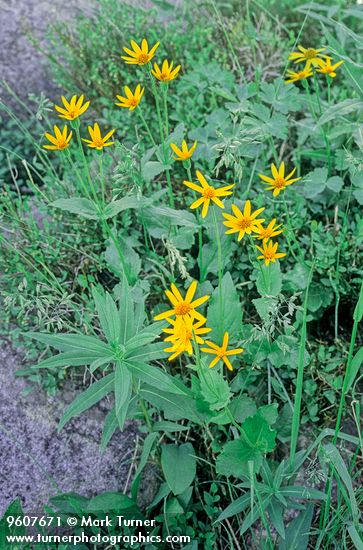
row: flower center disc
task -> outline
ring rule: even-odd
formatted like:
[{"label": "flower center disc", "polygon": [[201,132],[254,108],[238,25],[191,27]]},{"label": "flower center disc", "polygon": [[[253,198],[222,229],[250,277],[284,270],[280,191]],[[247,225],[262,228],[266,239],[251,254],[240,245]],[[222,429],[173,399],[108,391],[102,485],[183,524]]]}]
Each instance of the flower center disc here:
[{"label": "flower center disc", "polygon": [[215,197],[215,189],[213,187],[209,186],[210,187],[206,187],[203,192],[203,196],[206,198],[210,198],[208,199]]},{"label": "flower center disc", "polygon": [[317,53],[315,49],[309,48],[305,53],[305,58],[307,59],[311,59],[315,57]]},{"label": "flower center disc", "polygon": [[140,64],[145,64],[147,63],[149,59],[147,54],[141,54],[138,59]]},{"label": "flower center disc", "polygon": [[137,99],[133,97],[133,99],[132,97],[129,101],[130,106],[132,106],[136,107],[138,103]]},{"label": "flower center disc", "polygon": [[251,219],[246,217],[238,220],[237,224],[240,229],[247,229],[251,224]]},{"label": "flower center disc", "polygon": [[277,177],[275,180],[275,187],[279,188],[283,188],[285,184],[285,179],[280,177]]},{"label": "flower center disc", "polygon": [[186,315],[187,314],[191,311],[191,307],[190,304],[184,301],[182,302],[181,302],[175,306],[175,314],[178,316]]}]

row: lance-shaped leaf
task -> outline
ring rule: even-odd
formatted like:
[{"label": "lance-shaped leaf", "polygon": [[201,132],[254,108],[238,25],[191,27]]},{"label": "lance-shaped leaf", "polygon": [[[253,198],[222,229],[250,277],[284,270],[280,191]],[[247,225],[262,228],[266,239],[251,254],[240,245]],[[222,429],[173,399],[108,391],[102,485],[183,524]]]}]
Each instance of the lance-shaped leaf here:
[{"label": "lance-shaped leaf", "polygon": [[113,407],[109,412],[106,417],[103,430],[100,446],[100,450],[104,451],[106,447],[116,430],[119,424],[116,416],[115,407]]},{"label": "lance-shaped leaf", "polygon": [[223,340],[224,332],[227,331],[232,335],[236,334],[240,331],[242,319],[242,311],[238,294],[233,282],[231,275],[227,271],[222,280],[222,289],[216,288],[211,296],[207,314],[208,320],[208,327],[212,328],[213,341],[221,346]]},{"label": "lance-shaped leaf", "polygon": [[83,392],[68,406],[59,423],[58,430],[59,432],[69,420],[75,416],[76,416],[93,406],[114,389],[114,381],[115,375],[112,373],[92,384],[87,390]]},{"label": "lance-shaped leaf", "polygon": [[127,365],[131,372],[136,378],[149,385],[159,389],[159,390],[180,395],[187,395],[187,389],[184,390],[181,384],[177,385],[172,377],[165,373],[159,368],[140,361],[134,361],[128,360]]},{"label": "lance-shaped leaf", "polygon": [[102,214],[104,219],[112,218],[121,212],[128,209],[137,209],[152,203],[152,200],[148,199],[144,197],[140,197],[140,198],[135,195],[129,195],[119,199],[111,202],[107,204]]},{"label": "lance-shaped leaf", "polygon": [[115,384],[114,388],[115,398],[115,408],[116,416],[120,425],[120,429],[123,429],[124,423],[126,418],[127,410],[131,394],[132,377],[125,363],[120,361],[116,362],[115,375]]},{"label": "lance-shaped leaf", "polygon": [[55,348],[60,351],[69,352],[91,352],[97,357],[102,357],[110,354],[111,348],[104,342],[92,336],[86,336],[78,334],[53,334],[29,332],[23,334],[27,337],[33,338],[47,345]]},{"label": "lance-shaped leaf", "polygon": [[113,360],[113,356],[109,354],[110,355],[101,358],[96,354],[91,351],[80,350],[78,351],[66,352],[58,354],[43,361],[32,367],[34,369],[63,367],[68,366],[77,366],[92,365],[96,364],[98,368],[99,364],[105,364],[110,362]]},{"label": "lance-shaped leaf", "polygon": [[165,344],[164,342],[157,342],[149,345],[139,346],[135,348],[130,352],[128,352],[128,348],[126,343],[126,348],[125,357],[127,357],[127,361],[137,362],[140,361],[144,362],[147,361],[154,361],[163,358],[167,357],[167,353],[164,352]]},{"label": "lance-shaped leaf", "polygon": [[99,211],[96,204],[88,199],[82,198],[63,198],[55,201],[51,204],[51,206],[79,215],[88,219],[98,219],[100,216]]},{"label": "lance-shaped leaf", "polygon": [[109,343],[118,343],[121,331],[121,322],[118,310],[116,304],[110,294],[106,292],[103,296],[96,288],[92,288],[92,293],[95,303],[101,326],[103,332]]}]

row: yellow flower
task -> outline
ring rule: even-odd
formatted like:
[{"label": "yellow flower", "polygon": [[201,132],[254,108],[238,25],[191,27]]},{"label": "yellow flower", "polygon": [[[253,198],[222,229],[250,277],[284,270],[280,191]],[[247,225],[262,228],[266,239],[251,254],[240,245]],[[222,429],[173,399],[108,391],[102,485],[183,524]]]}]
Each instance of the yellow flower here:
[{"label": "yellow flower", "polygon": [[202,195],[202,197],[193,202],[190,208],[193,209],[197,208],[203,203],[202,214],[202,218],[205,218],[208,212],[209,205],[211,200],[218,206],[221,208],[224,208],[224,203],[217,197],[224,197],[232,194],[233,193],[229,190],[234,187],[234,184],[230,185],[220,188],[215,188],[212,186],[210,186],[200,171],[196,171],[196,175],[201,185],[201,187],[196,184],[192,182],[186,181],[183,182],[186,186],[196,191]]},{"label": "yellow flower", "polygon": [[332,78],[336,77],[336,69],[344,63],[344,61],[340,61],[333,65],[331,63],[331,59],[327,57],[325,62],[323,66],[322,66],[318,69],[316,69],[317,72],[325,74],[331,77]]},{"label": "yellow flower", "polygon": [[173,62],[170,63],[166,60],[164,60],[161,69],[159,67],[157,63],[154,63],[154,69],[150,71],[158,80],[163,82],[167,82],[171,81],[177,77],[180,70],[181,66],[179,65],[173,69]]},{"label": "yellow flower", "polygon": [[276,219],[274,218],[265,229],[262,225],[256,230],[257,234],[254,238],[261,240],[265,243],[271,238],[280,234],[284,232],[283,231],[278,229],[282,226],[282,224],[276,225]]},{"label": "yellow flower", "polygon": [[243,214],[240,210],[236,205],[232,204],[232,209],[235,215],[227,214],[223,213],[223,216],[228,220],[223,222],[224,226],[231,228],[225,232],[228,234],[239,233],[238,237],[238,241],[240,241],[246,233],[251,235],[252,231],[257,232],[261,225],[265,220],[261,218],[258,219],[257,217],[265,208],[261,208],[251,213],[251,203],[248,199],[245,204]]},{"label": "yellow flower", "polygon": [[292,178],[297,168],[295,168],[285,177],[285,165],[282,161],[278,170],[274,164],[271,165],[272,178],[259,173],[259,176],[264,183],[269,185],[266,190],[273,190],[273,196],[278,196],[281,191],[287,186],[301,179],[302,178]]},{"label": "yellow flower", "polygon": [[197,145],[197,141],[196,140],[189,150],[185,140],[184,139],[182,143],[181,150],[176,144],[172,143],[171,142],[170,146],[174,152],[177,156],[178,157],[174,157],[174,160],[180,161],[184,161],[192,157]]},{"label": "yellow flower", "polygon": [[98,150],[102,150],[103,148],[114,144],[114,142],[107,142],[111,137],[115,131],[115,128],[109,132],[102,138],[100,130],[98,123],[95,123],[93,128],[90,126],[88,126],[88,130],[91,138],[91,140],[83,139],[84,142],[87,143],[90,148],[95,148]]},{"label": "yellow flower", "polygon": [[122,107],[127,108],[131,111],[135,109],[139,104],[144,93],[144,88],[141,88],[141,84],[137,84],[134,94],[128,86],[124,86],[126,97],[118,95],[116,96],[120,103],[116,103],[116,105]]},{"label": "yellow flower", "polygon": [[45,137],[53,144],[51,145],[43,145],[44,149],[57,150],[65,150],[69,145],[69,143],[72,137],[72,131],[68,132],[68,127],[64,126],[62,132],[57,125],[54,125],[54,136],[49,133],[45,133]]},{"label": "yellow flower", "polygon": [[171,290],[166,290],[165,293],[172,305],[172,309],[166,311],[154,317],[155,321],[166,319],[174,315],[178,318],[179,316],[184,320],[188,318],[192,319],[195,318],[204,322],[205,318],[195,309],[201,305],[209,299],[209,296],[204,296],[193,301],[194,296],[197,288],[197,282],[193,281],[188,289],[184,299],[180,292],[174,284],[171,284]]},{"label": "yellow flower", "polygon": [[121,56],[127,64],[145,65],[153,58],[154,54],[160,43],[158,41],[149,51],[149,46],[147,40],[143,39],[141,44],[141,48],[134,40],[129,41],[133,50],[123,47],[123,49],[129,56]]},{"label": "yellow flower", "polygon": [[77,95],[73,95],[69,103],[63,95],[61,98],[64,107],[61,107],[55,104],[55,109],[61,114],[57,115],[61,118],[64,118],[68,120],[75,120],[87,110],[90,104],[89,100],[83,103],[84,99],[84,95],[82,95],[77,99]]},{"label": "yellow flower", "polygon": [[269,241],[268,243],[264,242],[263,243],[263,248],[256,246],[256,248],[260,251],[262,255],[258,256],[258,259],[262,259],[265,261],[265,265],[269,266],[270,262],[275,262],[277,258],[278,259],[286,256],[286,253],[277,253],[278,247],[278,243],[273,243],[273,241]]},{"label": "yellow flower", "polygon": [[299,81],[300,81],[312,76],[313,74],[312,70],[307,70],[305,69],[299,72],[295,72],[290,70],[287,70],[288,79],[286,81],[285,79],[285,84],[293,83]]},{"label": "yellow flower", "polygon": [[206,327],[202,327],[206,320],[194,322],[191,318],[187,318],[177,317],[175,321],[168,318],[167,320],[173,327],[163,329],[164,333],[171,334],[164,341],[172,343],[171,347],[164,350],[166,352],[173,353],[168,359],[170,362],[183,352],[187,352],[191,356],[193,352],[192,342],[194,334],[195,341],[199,344],[203,344],[204,340],[199,336],[211,332],[211,329]]},{"label": "yellow flower", "polygon": [[294,61],[294,63],[306,62],[305,70],[309,70],[311,66],[315,67],[319,66],[323,66],[324,61],[321,57],[326,58],[327,56],[320,53],[326,50],[323,48],[318,49],[310,48],[305,48],[299,45],[298,47],[299,52],[293,52],[290,54],[288,59]]},{"label": "yellow flower", "polygon": [[230,371],[234,371],[232,365],[227,356],[235,355],[243,353],[244,349],[242,348],[238,348],[227,351],[228,342],[229,336],[228,332],[225,332],[224,335],[222,346],[219,346],[209,341],[204,341],[210,348],[201,348],[201,351],[211,354],[216,355],[216,356],[212,361],[209,366],[209,368],[213,368],[217,364],[219,360],[222,360]]}]

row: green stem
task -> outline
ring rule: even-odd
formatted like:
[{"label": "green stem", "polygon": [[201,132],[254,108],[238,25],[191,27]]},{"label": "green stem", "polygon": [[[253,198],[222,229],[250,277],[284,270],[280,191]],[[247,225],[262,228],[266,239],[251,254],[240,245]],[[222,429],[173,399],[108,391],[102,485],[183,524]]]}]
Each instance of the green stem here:
[{"label": "green stem", "polygon": [[[363,280],[362,280],[359,297],[353,314],[353,318],[354,320],[349,349],[341,395],[336,421],[335,429],[333,439],[333,445],[336,445],[340,428],[345,405],[346,393],[347,395],[351,374],[351,368],[354,355],[354,352],[357,335],[358,326],[363,316]],[[323,530],[325,528],[328,518],[330,508],[332,484],[334,471],[333,467],[330,467],[330,471],[326,489],[327,499],[324,505],[323,524]]]},{"label": "green stem", "polygon": [[[325,128],[324,123],[323,125],[322,123],[321,128],[326,149],[328,165],[328,176],[332,175],[331,174],[331,151],[329,142]],[[322,115],[322,109],[320,97],[320,89],[318,80],[316,74],[315,70],[314,73],[314,84],[315,92],[317,96],[317,99],[320,118]]]},{"label": "green stem", "polygon": [[[150,71],[148,69],[148,74],[151,82],[152,90],[155,100],[157,112],[157,116],[159,125],[160,137],[161,140],[164,159],[164,165],[167,166],[168,159],[167,155],[166,142],[168,135],[167,133],[164,137],[163,125],[160,107],[160,103],[158,94],[154,79]],[[169,170],[166,168],[166,176],[168,188],[169,199],[170,207],[174,209],[175,205],[172,184]],[[167,109],[167,101],[165,101],[165,105]],[[169,116],[168,115],[166,110],[165,117]]]},{"label": "green stem", "polygon": [[[200,277],[200,282],[204,282],[203,263],[203,253],[202,249],[203,245],[203,240],[201,220],[199,212],[197,210],[196,214],[198,225],[198,261]],[[191,167],[189,159],[187,162],[184,162],[186,169],[189,181],[192,182]],[[197,197],[194,191],[195,201]]]},{"label": "green stem", "polygon": [[219,316],[220,322],[222,326],[222,333],[224,333],[224,323],[222,301],[222,287],[223,271],[222,252],[220,236],[217,219],[214,204],[212,207],[213,218],[216,237],[217,244],[218,262],[218,292],[219,312]]},{"label": "green stem", "polygon": [[79,149],[82,159],[86,176],[95,202],[99,207],[99,202],[98,197],[91,178],[89,167],[84,151],[80,134],[79,125],[79,121],[77,118],[73,123],[72,127],[75,129],[78,145]]},{"label": "green stem", "polygon": [[293,257],[296,261],[299,261],[299,259],[296,255],[293,249],[293,247],[290,238],[290,234],[292,235],[294,243],[295,244],[297,245],[297,249],[299,250],[300,258],[303,262],[303,258],[302,258],[299,244],[296,238],[293,230],[292,227],[290,215],[286,201],[284,196],[283,195],[283,200],[284,208],[287,220],[287,232],[285,233],[288,245],[289,250]]},{"label": "green stem", "polygon": [[304,298],[302,323],[300,344],[299,348],[297,372],[296,393],[295,391],[294,407],[291,432],[290,455],[290,469],[293,470],[298,438],[300,422],[301,403],[302,399],[303,382],[305,355],[305,351],[307,331],[307,307],[309,294],[309,290],[314,267],[314,263],[313,263],[310,270]]},{"label": "green stem", "polygon": [[98,153],[99,155],[99,163],[100,179],[100,183],[102,200],[103,208],[105,207],[106,195],[105,182],[103,170],[103,149]]},{"label": "green stem", "polygon": [[136,111],[140,117],[146,130],[149,137],[152,143],[156,150],[157,150],[158,147],[155,141],[148,124],[147,123],[142,113],[140,106],[138,106],[136,110]]}]

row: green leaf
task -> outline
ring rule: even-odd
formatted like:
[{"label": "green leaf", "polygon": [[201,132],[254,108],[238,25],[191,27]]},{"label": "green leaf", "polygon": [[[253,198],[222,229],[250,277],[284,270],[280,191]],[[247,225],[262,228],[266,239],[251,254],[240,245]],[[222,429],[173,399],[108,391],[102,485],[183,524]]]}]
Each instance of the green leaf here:
[{"label": "green leaf", "polygon": [[256,415],[247,418],[242,426],[244,434],[247,439],[249,444],[255,448],[259,449],[263,453],[272,451],[275,447],[275,443],[276,431],[271,429],[268,422],[266,420],[258,411]]},{"label": "green leaf", "polygon": [[236,335],[241,330],[242,316],[242,309],[240,304],[239,297],[233,282],[231,275],[227,271],[222,280],[222,289],[216,288],[211,296],[207,314],[208,320],[208,327],[212,328],[213,341],[217,344],[221,345],[223,340],[224,332],[228,331],[230,335]]},{"label": "green leaf", "polygon": [[128,209],[137,209],[146,206],[147,204],[151,204],[151,200],[143,197],[138,197],[135,195],[129,195],[122,198],[123,199],[116,200],[106,205],[105,209],[103,211],[103,218],[106,219],[112,218],[121,212]]},{"label": "green leaf", "polygon": [[160,162],[156,161],[147,161],[142,167],[142,175],[145,181],[148,182],[152,181],[156,176],[168,169],[170,169],[170,167],[165,165]]},{"label": "green leaf", "polygon": [[132,377],[129,371],[126,366],[126,364],[121,361],[116,362],[115,375],[115,385],[114,389],[115,397],[115,410],[116,416],[119,422],[120,429],[123,429],[124,424],[127,412],[128,405],[131,394]]},{"label": "green leaf", "polygon": [[200,380],[200,388],[201,394],[206,402],[208,403],[211,410],[216,411],[223,409],[228,405],[232,395],[227,381],[219,370],[208,368],[204,362],[202,362],[201,367],[202,368]]},{"label": "green leaf", "polygon": [[317,122],[317,125],[320,126],[332,120],[336,120],[340,117],[345,117],[347,114],[354,113],[358,114],[359,111],[363,110],[363,102],[359,99],[347,99],[333,105],[324,111],[324,112]]},{"label": "green leaf", "polygon": [[308,548],[310,531],[314,508],[313,504],[309,504],[306,509],[303,511],[291,522],[286,530],[285,539],[279,544],[278,550],[305,550]]},{"label": "green leaf", "polygon": [[248,445],[240,439],[228,442],[223,447],[223,449],[217,458],[216,465],[216,472],[221,475],[238,477],[243,476],[247,476],[249,472],[248,465],[249,460],[254,462],[254,470],[258,471],[262,462],[262,455],[259,450]]},{"label": "green leaf", "polygon": [[253,416],[248,417],[242,425],[243,435],[240,439],[226,443],[217,459],[217,463],[216,467],[217,473],[228,476],[232,475],[236,477],[245,476],[249,475],[248,462],[254,461],[254,470],[258,471],[262,463],[262,458],[266,452],[272,451],[275,447],[275,443],[276,431],[271,429],[268,423],[262,415],[258,412]]},{"label": "green leaf", "polygon": [[[352,524],[351,524],[347,526],[347,527],[350,537],[355,546],[356,550],[363,550],[363,539],[361,534],[357,531],[356,527]],[[360,528],[362,532],[362,526],[360,523]]]},{"label": "green leaf", "polygon": [[129,285],[125,276],[123,276],[120,295],[119,304],[120,304],[119,311],[121,330],[121,337],[120,342],[125,345],[128,340],[134,335],[134,324],[133,320],[134,314],[134,303],[132,298],[131,291]]},{"label": "green leaf", "polygon": [[350,391],[349,390],[352,386],[363,362],[363,347],[361,347],[356,353],[353,358],[350,365],[350,370],[348,379],[347,384],[346,392]]},{"label": "green leaf", "polygon": [[290,498],[303,499],[311,500],[312,499],[322,500],[326,500],[327,496],[326,494],[312,487],[306,486],[301,486],[296,485],[292,486],[286,486],[280,487],[279,492],[285,496]]},{"label": "green leaf", "polygon": [[304,194],[306,198],[314,198],[318,195],[324,191],[327,182],[328,172],[327,168],[316,168],[311,172],[306,175],[304,179]]},{"label": "green leaf", "polygon": [[100,216],[99,211],[96,204],[92,201],[84,198],[62,198],[64,199],[59,199],[53,202],[50,206],[64,210],[73,213],[77,214],[88,219],[98,219]]},{"label": "green leaf", "polygon": [[342,178],[338,176],[333,176],[328,179],[326,183],[326,187],[330,189],[332,191],[336,193],[340,192],[344,184],[344,182]]},{"label": "green leaf", "polygon": [[217,521],[221,522],[225,519],[232,517],[246,510],[251,502],[251,498],[250,493],[247,493],[242,496],[238,498],[225,508],[222,513],[218,516]]},{"label": "green leaf", "polygon": [[124,356],[127,357],[127,361],[137,362],[141,359],[143,362],[148,361],[152,361],[160,359],[167,357],[167,353],[164,352],[165,344],[164,342],[151,343],[153,344],[144,345],[143,347],[139,347],[130,352],[131,353]]},{"label": "green leaf", "polygon": [[0,520],[0,548],[11,550],[20,550],[24,547],[17,544],[16,543],[12,544],[8,541],[7,537],[12,536],[21,536],[26,534],[26,528],[22,525],[18,526],[12,525],[10,528],[6,519],[10,516],[16,517],[23,516],[24,513],[22,509],[20,498],[16,498],[8,507]]},{"label": "green leaf", "polygon": [[116,305],[110,294],[106,292],[105,295],[101,295],[95,287],[92,288],[92,293],[102,330],[106,338],[110,344],[116,344],[119,342],[121,331],[121,324],[118,310]]},{"label": "green leaf", "polygon": [[281,293],[282,283],[282,278],[281,273],[280,266],[278,262],[272,263],[269,266],[263,265],[261,267],[258,271],[256,283],[257,289],[261,296],[276,296]]},{"label": "green leaf", "polygon": [[139,484],[140,480],[140,476],[143,470],[146,465],[151,452],[153,446],[156,440],[158,439],[159,435],[157,432],[155,432],[147,435],[147,436],[143,442],[143,448],[139,464],[134,476],[133,482],[131,488],[131,492],[132,496],[136,499]]},{"label": "green leaf", "polygon": [[33,338],[47,345],[55,348],[60,351],[69,352],[86,352],[94,354],[94,356],[99,358],[110,355],[111,348],[107,344],[92,336],[86,336],[79,334],[52,334],[28,332],[29,333],[24,333],[24,336]]},{"label": "green leaf", "polygon": [[127,360],[127,365],[134,376],[143,382],[162,391],[182,395],[187,395],[187,391],[183,390],[180,386],[175,383],[172,377],[162,371],[159,367],[155,367],[139,361],[135,362],[136,361]]},{"label": "green leaf", "polygon": [[109,412],[106,417],[104,425],[103,432],[100,445],[100,449],[103,451],[105,450],[109,442],[116,430],[118,426],[118,420],[116,416],[115,407],[113,407]]},{"label": "green leaf", "polygon": [[270,517],[272,523],[276,530],[283,539],[285,539],[285,534],[284,517],[283,519],[284,513],[284,508],[275,498],[272,503],[267,510]]},{"label": "green leaf", "polygon": [[100,358],[92,352],[89,352],[82,350],[78,351],[66,352],[58,354],[43,361],[32,367],[33,369],[50,368],[69,366],[78,366],[89,365],[93,363],[97,360],[98,361],[110,362],[114,358],[110,355],[105,358]]},{"label": "green leaf", "polygon": [[102,512],[106,513],[114,510],[131,513],[134,513],[138,515],[141,515],[136,503],[130,498],[126,495],[120,493],[110,492],[106,492],[96,496],[89,500],[87,507],[87,511],[90,513]]},{"label": "green leaf", "polygon": [[348,492],[352,516],[354,521],[358,521],[359,517],[359,512],[351,477],[346,465],[337,448],[333,444],[329,443],[323,447],[327,454],[329,460],[333,466],[336,472],[346,487]]},{"label": "green leaf", "polygon": [[140,391],[140,395],[158,409],[164,411],[164,416],[169,420],[178,421],[176,420],[187,419],[200,425],[202,424],[202,419],[199,414],[196,407],[196,402],[193,398],[189,397],[161,391],[150,388],[142,388]]},{"label": "green leaf", "polygon": [[186,431],[190,428],[187,426],[178,424],[174,422],[166,421],[158,421],[153,424],[153,429],[154,431],[165,432],[173,433],[174,432],[181,432]]},{"label": "green leaf", "polygon": [[91,407],[99,401],[114,389],[114,372],[91,384],[87,390],[83,392],[68,406],[59,423],[58,430],[59,432],[68,421]]},{"label": "green leaf", "polygon": [[171,444],[161,446],[161,465],[167,483],[174,495],[178,495],[182,493],[190,486],[194,479],[196,472],[196,461],[194,448],[191,443],[186,443],[178,446]]},{"label": "green leaf", "polygon": [[322,25],[324,32],[330,47],[332,53],[336,55],[345,61],[341,68],[347,78],[363,100],[363,83],[362,70],[349,61],[350,59],[344,49],[340,42]]}]

